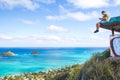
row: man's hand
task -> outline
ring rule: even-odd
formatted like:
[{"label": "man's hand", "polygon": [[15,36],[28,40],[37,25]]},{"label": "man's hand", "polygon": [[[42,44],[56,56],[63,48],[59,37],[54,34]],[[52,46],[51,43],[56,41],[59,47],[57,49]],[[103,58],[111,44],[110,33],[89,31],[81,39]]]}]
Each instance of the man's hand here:
[{"label": "man's hand", "polygon": [[103,20],[103,18],[98,18],[101,20]]}]

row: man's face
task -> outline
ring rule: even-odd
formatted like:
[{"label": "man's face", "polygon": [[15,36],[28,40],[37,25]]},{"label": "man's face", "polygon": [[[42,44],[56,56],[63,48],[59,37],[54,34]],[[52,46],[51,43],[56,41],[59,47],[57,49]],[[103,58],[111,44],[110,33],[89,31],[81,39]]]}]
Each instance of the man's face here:
[{"label": "man's face", "polygon": [[106,14],[104,13],[106,12],[102,12],[102,15]]}]

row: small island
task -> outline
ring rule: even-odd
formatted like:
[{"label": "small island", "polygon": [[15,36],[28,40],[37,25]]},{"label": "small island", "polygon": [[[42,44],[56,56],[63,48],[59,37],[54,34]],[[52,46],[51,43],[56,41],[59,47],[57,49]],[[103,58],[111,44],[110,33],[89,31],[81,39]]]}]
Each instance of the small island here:
[{"label": "small island", "polygon": [[9,52],[2,53],[1,56],[15,56],[16,54],[11,51],[7,51]]},{"label": "small island", "polygon": [[36,55],[40,54],[36,51],[35,51],[30,54]]}]

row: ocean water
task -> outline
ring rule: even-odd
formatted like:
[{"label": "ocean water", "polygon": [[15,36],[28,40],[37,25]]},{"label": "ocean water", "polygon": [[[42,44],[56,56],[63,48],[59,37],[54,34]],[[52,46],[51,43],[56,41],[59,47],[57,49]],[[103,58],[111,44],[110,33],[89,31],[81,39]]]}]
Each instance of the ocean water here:
[{"label": "ocean water", "polygon": [[[18,74],[26,72],[34,72],[43,71],[59,68],[66,66],[67,66],[79,63],[81,64],[90,59],[90,58],[93,54],[97,52],[101,52],[107,49],[108,48],[0,48],[0,54],[4,52],[11,51],[15,53],[16,54],[18,55],[14,56],[9,57],[11,56],[4,57],[0,56],[0,76],[4,76],[10,74]],[[30,53],[34,52],[35,51],[39,52],[39,55],[33,55]]]}]

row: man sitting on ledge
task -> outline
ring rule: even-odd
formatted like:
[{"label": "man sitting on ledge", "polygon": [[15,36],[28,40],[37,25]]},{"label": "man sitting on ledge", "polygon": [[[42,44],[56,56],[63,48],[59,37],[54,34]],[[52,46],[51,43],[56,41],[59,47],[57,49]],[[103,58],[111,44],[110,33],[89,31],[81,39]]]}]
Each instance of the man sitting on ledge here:
[{"label": "man sitting on ledge", "polygon": [[108,20],[109,18],[107,13],[106,12],[106,11],[102,11],[101,14],[102,12],[103,17],[98,19],[102,20],[96,24],[96,30],[93,32],[95,33],[99,32],[99,29],[101,25],[109,21]]}]

